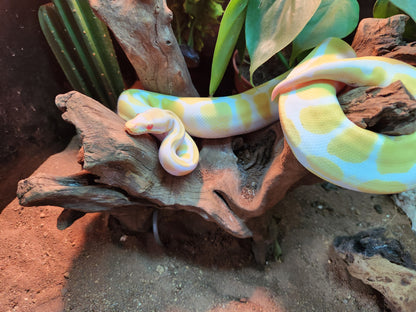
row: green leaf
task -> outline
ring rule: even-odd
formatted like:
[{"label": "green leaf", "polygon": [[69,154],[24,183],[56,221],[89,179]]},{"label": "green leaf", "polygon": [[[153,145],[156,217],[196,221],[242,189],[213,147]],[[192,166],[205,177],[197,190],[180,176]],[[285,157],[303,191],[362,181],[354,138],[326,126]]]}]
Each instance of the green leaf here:
[{"label": "green leaf", "polygon": [[414,0],[391,0],[392,3],[408,15],[416,22],[416,4]]},{"label": "green leaf", "polygon": [[231,57],[243,26],[246,15],[247,3],[248,0],[231,0],[228,5],[224,13],[220,26],[214,51],[211,73],[209,92],[210,95],[214,94],[221,81]]},{"label": "green leaf", "polygon": [[373,16],[376,18],[383,18],[398,14],[400,14],[400,10],[393,4],[392,4],[390,0],[377,0],[373,8]]},{"label": "green leaf", "polygon": [[293,42],[290,64],[294,63],[296,57],[303,52],[316,46],[328,37],[334,37],[343,38],[352,32],[357,26],[359,18],[359,3],[355,0],[322,0],[321,4],[309,22]]},{"label": "green leaf", "polygon": [[251,77],[256,69],[264,63],[275,54],[292,42],[305,26],[312,17],[319,6],[321,0],[249,0],[248,5],[245,28],[247,47],[251,61],[250,72]]}]

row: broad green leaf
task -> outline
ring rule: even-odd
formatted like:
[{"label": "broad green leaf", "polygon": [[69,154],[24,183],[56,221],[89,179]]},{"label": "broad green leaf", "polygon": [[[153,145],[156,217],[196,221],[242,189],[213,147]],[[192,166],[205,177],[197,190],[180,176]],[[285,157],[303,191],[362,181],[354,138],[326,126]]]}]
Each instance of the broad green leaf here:
[{"label": "broad green leaf", "polygon": [[400,13],[400,10],[389,0],[377,0],[373,8],[373,16],[376,18],[383,18],[391,16]]},{"label": "broad green leaf", "polygon": [[295,39],[292,46],[292,53],[290,63],[293,64],[296,58],[300,53],[316,46],[328,37],[334,37],[343,38],[352,32],[357,26],[359,18],[359,3],[355,0],[323,0],[314,15],[301,32]]},{"label": "broad green leaf", "polygon": [[264,63],[275,54],[292,42],[305,26],[312,17],[319,6],[321,0],[249,0],[248,2],[246,22],[245,27],[247,48],[251,61],[250,73],[251,77],[256,69]]},{"label": "broad green leaf", "polygon": [[246,15],[247,3],[248,0],[231,0],[228,5],[224,13],[220,26],[214,51],[211,73],[209,92],[210,95],[214,94],[220,83],[224,74],[243,26]]},{"label": "broad green leaf", "polygon": [[392,3],[408,15],[416,22],[416,4],[415,0],[391,0]]}]

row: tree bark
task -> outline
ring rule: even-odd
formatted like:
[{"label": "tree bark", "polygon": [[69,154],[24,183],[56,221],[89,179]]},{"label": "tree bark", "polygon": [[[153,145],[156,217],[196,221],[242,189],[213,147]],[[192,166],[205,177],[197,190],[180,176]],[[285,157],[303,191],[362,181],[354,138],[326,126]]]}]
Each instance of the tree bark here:
[{"label": "tree bark", "polygon": [[352,43],[353,50],[356,50],[357,56],[382,56],[400,60],[416,67],[416,46],[415,42],[408,43],[403,40],[403,31],[404,33],[406,23],[409,18],[407,15],[396,15],[390,18],[382,19],[367,18],[361,21],[357,28],[356,34]]}]

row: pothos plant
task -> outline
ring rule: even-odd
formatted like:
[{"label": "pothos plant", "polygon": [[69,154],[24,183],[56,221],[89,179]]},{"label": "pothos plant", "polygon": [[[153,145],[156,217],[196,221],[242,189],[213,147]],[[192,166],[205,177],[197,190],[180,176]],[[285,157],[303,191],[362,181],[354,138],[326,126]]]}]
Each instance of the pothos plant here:
[{"label": "pothos plant", "polygon": [[[359,3],[355,0],[231,0],[226,8],[221,22],[214,52],[209,90],[210,95],[214,94],[223,76],[235,47],[241,52],[246,49],[250,58],[250,78],[252,79],[254,71],[276,54],[280,53],[286,47],[291,46],[291,54],[288,60],[282,58],[283,62],[289,70],[312,49],[325,39],[329,37],[343,38],[351,33],[356,28],[359,18]],[[411,16],[415,21],[416,13],[416,6],[411,4],[412,0],[377,0],[374,6],[374,17],[385,17],[403,12]]]}]

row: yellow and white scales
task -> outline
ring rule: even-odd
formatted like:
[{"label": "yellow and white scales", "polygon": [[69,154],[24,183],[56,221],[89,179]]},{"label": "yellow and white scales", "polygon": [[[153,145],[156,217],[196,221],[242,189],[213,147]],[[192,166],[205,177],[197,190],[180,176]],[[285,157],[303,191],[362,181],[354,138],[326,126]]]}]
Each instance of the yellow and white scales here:
[{"label": "yellow and white scales", "polygon": [[240,94],[223,97],[178,97],[132,89],[124,91],[118,99],[118,114],[126,120],[126,130],[132,134],[153,133],[162,140],[159,152],[159,159],[165,170],[174,175],[184,175],[194,170],[198,163],[199,152],[191,136],[206,138],[222,138],[251,132],[266,126],[279,119],[286,139],[299,162],[309,170],[324,179],[342,187],[363,192],[384,194],[402,192],[416,187],[416,133],[398,136],[390,136],[376,133],[358,127],[347,118],[340,107],[336,96],[337,86],[341,83],[353,86],[385,86],[400,79],[411,94],[416,97],[416,68],[400,61],[382,57],[357,57],[351,47],[340,39],[329,38],[312,51],[305,60],[291,71],[259,86]]}]

